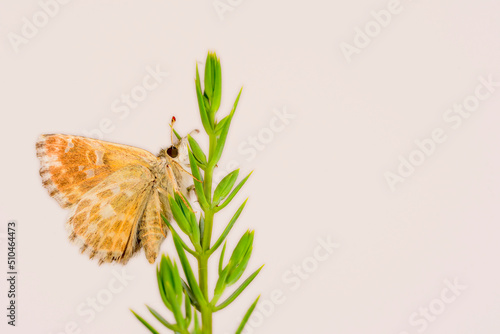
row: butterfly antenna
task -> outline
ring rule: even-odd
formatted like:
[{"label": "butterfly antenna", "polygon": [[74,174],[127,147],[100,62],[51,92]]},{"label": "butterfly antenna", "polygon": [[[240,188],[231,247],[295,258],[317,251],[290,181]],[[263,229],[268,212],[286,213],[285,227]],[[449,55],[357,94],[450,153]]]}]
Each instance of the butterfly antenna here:
[{"label": "butterfly antenna", "polygon": [[173,116],[171,120],[171,123],[169,124],[170,128],[171,144],[174,145],[174,135],[173,126],[176,120],[175,116]]}]

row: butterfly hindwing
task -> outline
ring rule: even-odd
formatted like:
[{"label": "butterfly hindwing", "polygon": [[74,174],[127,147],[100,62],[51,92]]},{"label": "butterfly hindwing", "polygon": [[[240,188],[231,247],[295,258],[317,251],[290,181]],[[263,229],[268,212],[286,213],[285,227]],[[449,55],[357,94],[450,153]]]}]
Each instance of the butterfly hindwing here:
[{"label": "butterfly hindwing", "polygon": [[146,257],[150,263],[154,263],[160,249],[160,247],[167,234],[167,226],[164,224],[160,215],[162,205],[161,204],[159,195],[156,189],[153,189],[148,201],[143,217],[139,225],[138,234],[141,245],[144,249]]},{"label": "butterfly hindwing", "polygon": [[140,240],[138,240],[138,227],[144,215],[146,207],[150,206],[149,202],[152,192],[154,177],[146,166],[132,165],[123,168],[106,177],[103,181],[86,193],[74,207],[67,224],[70,235],[70,239],[82,245],[82,250],[89,254],[91,258],[96,257],[100,263],[116,261],[125,264],[136,251],[140,249]]}]

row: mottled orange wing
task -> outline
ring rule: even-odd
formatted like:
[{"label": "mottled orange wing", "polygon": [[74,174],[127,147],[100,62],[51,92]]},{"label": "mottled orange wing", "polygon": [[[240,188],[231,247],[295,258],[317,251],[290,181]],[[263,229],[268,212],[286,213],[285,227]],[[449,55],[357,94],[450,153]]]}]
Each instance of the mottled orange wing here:
[{"label": "mottled orange wing", "polygon": [[154,176],[146,167],[138,165],[131,165],[123,168],[113,173],[84,195],[81,199],[72,209],[71,216],[66,224],[70,235],[70,240],[74,241],[81,246],[82,252],[86,252],[90,257],[99,259],[99,263],[116,261],[120,263],[125,264],[135,252],[139,250],[142,245],[138,237],[138,226],[145,214],[146,208],[157,204],[149,201],[153,191]]},{"label": "mottled orange wing", "polygon": [[161,205],[159,195],[156,189],[153,189],[144,212],[144,214],[138,228],[138,237],[140,241],[140,244],[144,249],[146,257],[150,263],[154,263],[160,250],[161,245],[166,236],[168,228],[163,222],[160,215],[161,209]]},{"label": "mottled orange wing", "polygon": [[126,145],[117,144],[84,137],[58,134],[40,136],[36,145],[38,157],[41,163],[40,173],[44,186],[49,192],[50,196],[54,197],[62,207],[68,207],[75,204],[86,193],[114,172],[126,166],[135,165],[149,167],[158,160],[154,155],[144,150]]}]

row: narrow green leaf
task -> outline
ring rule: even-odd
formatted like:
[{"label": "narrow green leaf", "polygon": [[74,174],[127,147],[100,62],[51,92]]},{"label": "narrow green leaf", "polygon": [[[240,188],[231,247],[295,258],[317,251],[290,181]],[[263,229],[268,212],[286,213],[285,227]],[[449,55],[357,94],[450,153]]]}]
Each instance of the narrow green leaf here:
[{"label": "narrow green leaf", "polygon": [[160,271],[157,267],[157,276],[158,286],[162,300],[167,308],[171,311],[171,307],[170,303],[166,297],[166,294],[164,286],[162,277],[161,276]]},{"label": "narrow green leaf", "polygon": [[226,283],[228,286],[234,284],[243,274],[248,264],[252,251],[253,247],[249,247],[242,260],[233,269],[228,275],[227,280],[226,278]]},{"label": "narrow green leaf", "polygon": [[222,154],[223,148],[224,150],[225,143],[229,130],[230,124],[238,103],[242,91],[241,89],[233,106],[233,108],[229,115],[229,116],[222,129],[219,138],[217,139],[217,143],[213,156],[211,156],[211,160],[210,163],[215,164],[218,162]]},{"label": "narrow green leaf", "polygon": [[252,170],[236,187],[235,187],[231,193],[225,200],[222,204],[217,206],[216,210],[219,211],[229,204],[234,197],[235,197],[238,192],[246,182],[250,176],[253,172]]},{"label": "narrow green leaf", "polygon": [[207,163],[207,159],[205,154],[195,139],[188,135],[188,141],[192,152],[197,161],[205,167]]},{"label": "narrow green leaf", "polygon": [[146,306],[151,313],[152,313],[154,317],[166,327],[174,331],[178,330],[177,329],[176,326],[172,324],[165,319],[156,311],[152,308],[147,305]]},{"label": "narrow green leaf", "polygon": [[188,201],[183,194],[176,192],[174,195],[175,199],[188,223],[190,227],[189,231],[192,233],[188,234],[194,246],[200,245],[200,240],[199,227],[197,221],[196,216],[191,206]]},{"label": "narrow green leaf", "polygon": [[189,202],[186,198],[181,192],[177,191],[174,193],[174,197],[176,201],[182,209],[183,213],[187,218],[187,214],[186,213],[192,212],[192,207]]},{"label": "narrow green leaf", "polygon": [[214,70],[213,57],[211,53],[209,52],[206,59],[205,66],[204,85],[205,93],[209,99],[213,98],[212,97],[213,90],[214,76]]},{"label": "narrow green leaf", "polygon": [[[178,234],[177,232],[163,214],[161,214],[161,216],[165,223],[168,227],[172,234],[175,235],[179,236]],[[180,237],[179,238],[179,240],[183,248],[195,257],[198,256],[198,253],[189,248]],[[199,251],[202,249],[200,248],[195,250]],[[196,249],[196,244],[195,247]]]},{"label": "narrow green leaf", "polygon": [[199,74],[198,67],[196,64],[196,78],[195,82],[197,95],[198,104],[200,112],[202,123],[207,134],[212,134],[213,130],[212,125],[209,120],[207,111],[205,107],[205,103],[203,99],[203,96],[201,88],[201,84]]},{"label": "narrow green leaf", "polygon": [[216,311],[220,310],[226,307],[234,301],[243,291],[253,280],[258,274],[263,267],[262,265],[259,269],[258,269],[251,275],[236,289],[234,293],[230,296],[223,302],[219,305],[215,307]]},{"label": "narrow green leaf", "polygon": [[179,205],[172,196],[168,195],[168,199],[173,216],[173,217],[182,231],[187,235],[190,236],[192,235],[191,226],[184,214],[181,208]]},{"label": "narrow green leaf", "polygon": [[226,287],[227,286],[225,282],[229,271],[226,267],[220,274],[216,284],[216,286],[214,290],[214,294],[213,298],[210,305],[214,306],[222,295]]},{"label": "narrow green leaf", "polygon": [[220,60],[216,58],[218,57],[214,54],[215,59],[214,80],[213,95],[211,99],[211,107],[213,112],[215,112],[219,109],[221,100],[222,81],[221,70]]},{"label": "narrow green leaf", "polygon": [[235,333],[236,334],[241,334],[246,324],[254,310],[257,304],[260,297],[259,295],[250,307],[244,316],[238,328]]},{"label": "narrow green leaf", "polygon": [[178,236],[173,234],[173,238],[175,246],[185,274],[187,279],[188,284],[197,300],[199,301],[200,305],[205,302],[205,299],[198,284],[194,275],[190,264],[187,258]]},{"label": "narrow green leaf", "polygon": [[172,128],[174,134],[178,140],[181,140],[182,138],[174,128]]},{"label": "narrow green leaf", "polygon": [[229,115],[228,115],[224,117],[224,118],[217,122],[217,124],[215,129],[215,133],[218,137],[219,136],[224,126],[224,125],[227,121],[229,117]]},{"label": "narrow green leaf", "polygon": [[[202,183],[201,183],[196,180],[194,180],[195,191],[199,202],[202,209],[206,210],[209,206],[209,205],[205,196]],[[188,152],[191,169],[193,176],[199,180],[203,181],[203,178],[202,178],[195,159],[193,154],[190,149]]]},{"label": "narrow green leaf", "polygon": [[219,275],[221,274],[223,265],[225,251],[226,247],[226,243],[224,243],[223,249],[222,249],[219,261],[219,270],[218,268]]},{"label": "narrow green leaf", "polygon": [[199,243],[199,227],[198,225],[196,216],[189,202],[184,195],[181,195],[184,200],[183,202],[181,199],[181,205],[186,217],[187,218],[190,225],[193,236],[195,236],[195,239],[197,239],[197,243]]},{"label": "narrow green leaf", "polygon": [[130,310],[141,323],[146,327],[153,333],[155,334],[159,334],[159,332],[152,327],[149,323],[137,314],[132,310]]},{"label": "narrow green leaf", "polygon": [[200,236],[200,242],[201,246],[203,244],[204,228],[205,222],[204,218],[202,214],[200,214],[199,224]]},{"label": "narrow green leaf", "polygon": [[253,241],[253,230],[252,232],[248,230],[240,239],[231,256],[228,265],[231,269],[229,270],[232,271],[232,269],[237,267],[242,261],[248,250],[251,246]]},{"label": "narrow green leaf", "polygon": [[195,311],[194,318],[194,334],[200,334],[201,332],[201,330],[199,324],[198,315]]},{"label": "narrow green leaf", "polygon": [[216,188],[214,192],[213,200],[212,204],[216,205],[228,195],[232,189],[238,177],[239,171],[239,169],[237,169],[225,176],[219,183]]},{"label": "narrow green leaf", "polygon": [[225,229],[221,235],[210,250],[208,254],[212,254],[222,243],[234,225],[236,221],[240,215],[245,206],[248,199],[246,199],[240,206],[236,212],[233,216]]},{"label": "narrow green leaf", "polygon": [[174,288],[177,300],[177,305],[181,305],[183,297],[183,289],[181,281],[181,279],[178,268],[176,263],[174,262],[173,266],[172,275],[174,284]]},{"label": "narrow green leaf", "polygon": [[195,306],[196,309],[200,311],[201,309],[201,308],[192,291],[188,285],[184,280],[182,280],[182,284],[184,289],[190,300],[193,306]]},{"label": "narrow green leaf", "polygon": [[162,256],[160,262],[160,275],[162,279],[164,286],[168,284],[172,285],[172,277],[170,271],[169,265],[170,259],[169,259],[163,255]]},{"label": "narrow green leaf", "polygon": [[190,327],[189,326],[191,322],[192,314],[191,303],[189,295],[186,292],[184,300],[186,320],[186,327]]},{"label": "narrow green leaf", "polygon": [[203,100],[205,105],[205,109],[207,113],[210,124],[215,124],[215,116],[211,108],[210,101],[206,94],[204,95],[203,96]]},{"label": "narrow green leaf", "polygon": [[[177,304],[177,299],[175,293],[174,287],[172,285],[168,284],[166,286],[165,284],[167,298],[168,298],[172,306],[172,310],[171,310],[174,315],[176,321],[180,328],[185,328],[184,322],[184,318],[180,309],[181,305]],[[182,298],[181,301],[182,303]]]}]

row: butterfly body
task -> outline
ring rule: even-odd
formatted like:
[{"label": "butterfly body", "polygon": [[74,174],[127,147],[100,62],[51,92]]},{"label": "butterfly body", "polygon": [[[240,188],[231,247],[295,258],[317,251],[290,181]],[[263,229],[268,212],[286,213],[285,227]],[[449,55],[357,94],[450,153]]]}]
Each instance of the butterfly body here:
[{"label": "butterfly body", "polygon": [[138,148],[84,137],[58,134],[41,136],[37,142],[37,155],[41,164],[40,173],[43,185],[62,207],[70,209],[71,213],[66,225],[70,239],[81,246],[81,250],[93,258],[97,258],[100,262],[116,262],[124,264],[143,247],[149,263],[153,263],[158,255],[160,246],[168,232],[161,218],[161,213],[170,219],[171,214],[167,197],[177,191],[187,195],[187,189],[192,183],[191,179],[185,171],[188,167],[187,140],[183,138],[166,150],[161,150],[159,155],[155,156],[149,152]]}]

